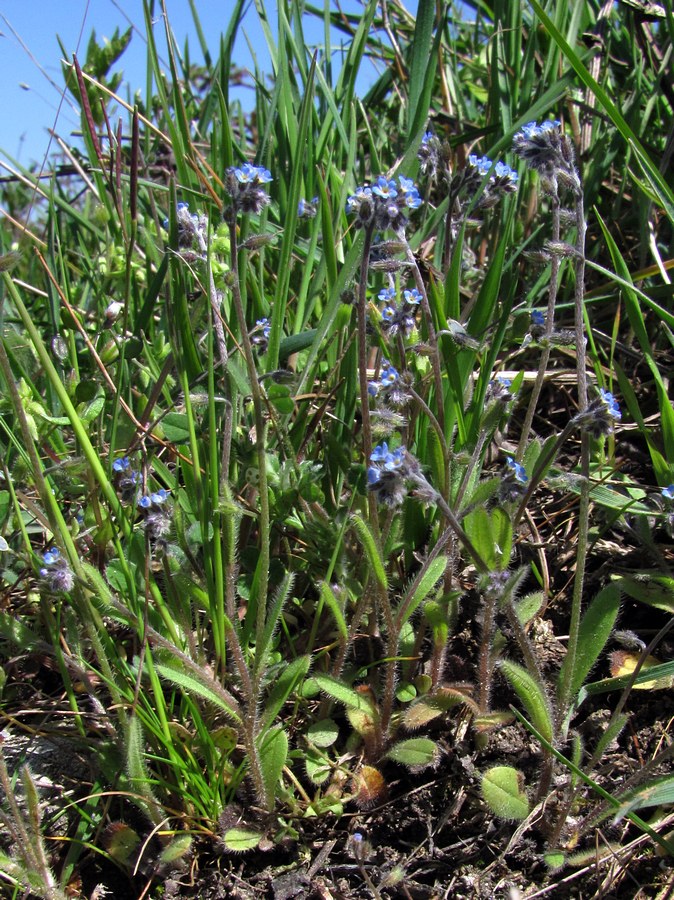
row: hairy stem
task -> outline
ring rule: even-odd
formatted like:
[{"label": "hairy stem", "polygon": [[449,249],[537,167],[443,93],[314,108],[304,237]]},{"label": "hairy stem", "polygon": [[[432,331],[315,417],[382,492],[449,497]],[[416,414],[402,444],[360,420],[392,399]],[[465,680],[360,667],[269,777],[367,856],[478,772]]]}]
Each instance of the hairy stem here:
[{"label": "hairy stem", "polygon": [[[580,470],[581,476],[576,563],[567,648],[567,663],[563,669],[563,677],[559,685],[559,719],[562,724],[566,719],[566,712],[572,700],[571,693],[573,674],[580,629],[586,561],[588,549],[590,489],[590,435],[582,431]],[[575,291],[574,302],[579,414],[583,413],[588,407],[586,362],[586,345],[584,315],[585,238],[586,230],[583,199],[580,183],[578,183],[575,207],[577,233],[576,242]]]},{"label": "hairy stem", "polygon": [[256,636],[259,641],[262,637],[266,620],[270,554],[270,519],[269,500],[266,465],[266,423],[263,406],[263,400],[254,356],[249,336],[240,290],[236,221],[231,221],[229,228],[232,263],[230,286],[240,332],[240,338],[249,378],[254,411],[255,429],[255,444],[258,462],[259,478],[258,489],[260,504],[259,531],[259,544],[260,552],[257,570],[258,578],[256,628]]},{"label": "hairy stem", "polygon": [[[532,389],[518,446],[516,456],[517,461],[521,462],[524,455],[545,376],[551,352],[551,338],[554,327],[554,320],[559,278],[560,260],[557,254],[553,253],[551,259],[551,267],[544,339],[545,343],[542,350],[536,378]],[[560,205],[556,182],[551,197],[552,229],[552,240],[557,243],[560,239]]]}]

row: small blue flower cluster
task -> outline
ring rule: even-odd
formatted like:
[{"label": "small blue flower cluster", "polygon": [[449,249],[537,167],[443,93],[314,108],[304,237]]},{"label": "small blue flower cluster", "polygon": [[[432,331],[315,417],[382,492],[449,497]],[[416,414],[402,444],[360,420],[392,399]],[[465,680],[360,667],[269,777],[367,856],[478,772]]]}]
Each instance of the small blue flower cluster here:
[{"label": "small blue flower cluster", "polygon": [[510,457],[506,458],[507,476],[513,477],[515,481],[519,482],[521,484],[526,484],[529,480],[524,467],[514,459]]},{"label": "small blue flower cluster", "polygon": [[464,173],[458,175],[459,183],[473,191],[477,190],[480,182],[490,172],[489,180],[486,185],[483,197],[480,202],[481,206],[492,207],[503,194],[512,193],[517,190],[519,176],[517,172],[501,161],[494,162],[486,156],[481,157],[471,154],[468,158],[468,166]]},{"label": "small blue flower cluster", "polygon": [[423,298],[417,288],[403,291],[402,300],[398,303],[396,290],[392,288],[385,288],[379,292],[378,299],[385,304],[382,310],[381,328],[385,335],[391,337],[400,332],[408,338],[416,326],[416,314]]},{"label": "small blue flower cluster", "polygon": [[371,396],[376,398],[376,408],[384,420],[391,419],[394,410],[400,410],[409,403],[409,392],[399,373],[390,362],[384,360],[379,380],[368,383],[368,392]]},{"label": "small blue flower cluster", "polygon": [[377,501],[389,506],[397,506],[401,504],[407,492],[405,483],[409,473],[406,458],[406,449],[402,446],[393,451],[389,451],[387,443],[383,442],[373,449],[370,458],[371,465],[367,469],[368,490],[376,495]]},{"label": "small blue flower cluster", "polygon": [[166,489],[162,488],[157,491],[144,495],[139,498],[137,505],[142,512],[146,533],[153,544],[161,549],[165,546],[165,537],[170,532],[171,526],[170,510],[167,506],[169,493]]},{"label": "small blue flower cluster", "polygon": [[377,501],[391,507],[400,505],[409,491],[420,502],[431,503],[437,502],[439,495],[426,479],[417,460],[402,445],[392,452],[385,441],[374,448],[370,456],[370,464],[367,471],[368,490],[376,496]]},{"label": "small blue flower cluster", "polygon": [[398,382],[400,377],[398,372],[388,361],[384,360],[382,369],[380,375],[380,379],[378,382],[374,381],[368,384],[368,392],[371,396],[375,397],[382,392],[392,387]]},{"label": "small blue flower cluster", "polygon": [[581,189],[580,182],[574,166],[574,151],[572,143],[562,132],[560,121],[547,121],[540,123],[530,122],[514,135],[513,146],[515,153],[523,159],[529,167],[539,172],[546,179],[559,180],[577,194]]},{"label": "small blue flower cluster", "polygon": [[664,510],[666,514],[666,528],[670,536],[674,536],[674,484],[671,484],[661,490],[661,496],[664,502]]},{"label": "small blue flower cluster", "polygon": [[225,186],[232,201],[232,211],[235,216],[237,212],[250,213],[260,213],[263,208],[270,203],[270,198],[264,186],[273,180],[270,172],[262,166],[255,166],[249,163],[244,163],[240,168],[230,167],[226,173]]},{"label": "small blue flower cluster", "polygon": [[133,469],[128,456],[124,456],[115,460],[112,465],[114,477],[115,486],[123,502],[128,502],[132,500],[136,492],[139,479],[139,472]]},{"label": "small blue flower cluster", "polygon": [[513,148],[516,154],[526,161],[530,167],[540,171],[546,171],[554,169],[559,163],[561,155],[561,143],[562,135],[559,121],[545,121],[539,125],[534,121],[529,123],[513,136]]},{"label": "small blue flower cluster", "polygon": [[501,502],[515,502],[519,500],[524,496],[529,479],[523,466],[510,456],[506,460],[505,470],[499,488],[498,495]]},{"label": "small blue flower cluster", "polygon": [[151,509],[159,509],[167,502],[169,493],[166,489],[162,488],[160,490],[143,496],[138,501],[138,506],[142,509],[146,510]]},{"label": "small blue flower cluster", "polygon": [[298,203],[298,217],[303,218],[313,218],[316,216],[317,212],[318,197],[314,197],[310,202],[304,199],[300,199]]},{"label": "small blue flower cluster", "polygon": [[546,332],[546,328],[547,316],[542,310],[531,310],[530,325],[522,347],[526,346],[532,341],[540,341],[544,336]]},{"label": "small blue flower cluster", "polygon": [[559,120],[551,121],[547,120],[539,124],[534,121],[528,123],[522,127],[521,131],[515,135],[515,140],[521,141],[523,140],[534,141],[560,128],[561,124]]},{"label": "small blue flower cluster", "polygon": [[417,157],[420,163],[420,169],[423,175],[428,177],[432,182],[436,178],[440,164],[441,151],[442,147],[441,142],[433,132],[429,131],[423,135],[420,147],[417,153]]},{"label": "small blue flower cluster", "polygon": [[267,351],[271,328],[269,318],[265,317],[256,321],[255,326],[251,331],[249,335],[252,345],[256,347],[262,353]]},{"label": "small blue flower cluster", "polygon": [[619,420],[623,417],[618,403],[612,393],[604,389],[600,389],[600,397],[607,410],[607,414],[614,420]]},{"label": "small blue flower cluster", "polygon": [[43,564],[40,569],[39,573],[48,589],[53,593],[68,592],[74,587],[74,575],[68,564],[61,556],[59,549],[54,547],[44,553],[42,559]]},{"label": "small blue flower cluster", "polygon": [[490,381],[488,387],[485,398],[485,407],[494,402],[498,402],[505,405],[514,397],[510,390],[512,381],[504,376],[500,375]]},{"label": "small blue flower cluster", "polygon": [[475,154],[469,155],[466,167],[453,174],[450,163],[450,148],[442,143],[430,130],[423,136],[417,155],[422,173],[434,180],[441,175],[450,188],[450,194],[455,197],[463,192],[470,203],[485,176],[490,175],[478,204],[479,208],[488,208],[494,205],[502,195],[516,191],[519,177],[517,172],[501,161],[494,162],[486,156],[479,157]]},{"label": "small blue flower cluster", "polygon": [[591,402],[586,409],[575,417],[575,421],[582,429],[596,438],[613,433],[615,424],[622,419],[622,413],[619,404],[611,392],[601,388],[598,398]]},{"label": "small blue flower cluster", "polygon": [[[188,202],[181,201],[176,204],[176,213],[178,232],[178,244],[181,249],[188,249],[192,247],[197,237],[204,234],[208,224],[208,219],[204,216],[191,213]],[[164,223],[164,227],[167,231],[170,226],[169,220],[165,219]]]},{"label": "small blue flower cluster", "polygon": [[347,214],[355,214],[357,227],[373,227],[382,231],[389,229],[397,231],[405,227],[408,222],[406,211],[420,207],[422,201],[417,188],[412,180],[399,175],[397,183],[381,175],[372,186],[358,186],[354,195],[347,198],[346,209]]}]

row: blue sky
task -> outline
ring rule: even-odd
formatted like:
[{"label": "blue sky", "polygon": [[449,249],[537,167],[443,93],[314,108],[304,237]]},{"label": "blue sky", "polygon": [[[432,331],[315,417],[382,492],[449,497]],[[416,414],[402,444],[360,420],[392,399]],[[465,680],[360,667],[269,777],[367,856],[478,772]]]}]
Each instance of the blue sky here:
[{"label": "blue sky", "polygon": [[[0,0],[0,83],[2,87],[2,115],[0,119],[0,159],[11,157],[26,165],[32,160],[42,161],[49,142],[48,128],[53,128],[69,142],[71,132],[79,128],[79,120],[67,96],[61,105],[62,77],[60,63],[61,55],[56,35],[60,38],[70,54],[76,51],[80,62],[84,61],[89,36],[94,29],[98,40],[111,36],[117,26],[122,32],[133,24],[134,30],[130,45],[113,69],[123,71],[125,80],[118,92],[124,98],[145,86],[146,50],[142,0]],[[220,33],[226,29],[233,4],[230,0],[194,0],[212,54],[217,57]],[[166,0],[168,16],[180,48],[188,37],[192,59],[200,61],[199,46],[188,0]],[[264,39],[252,1],[243,22],[243,30],[254,47],[260,64],[266,70],[270,69]],[[244,34],[239,33],[233,61],[238,65],[248,67],[252,63]],[[309,44],[322,42],[322,24],[315,21],[305,35]],[[346,12],[360,10],[359,0],[342,0],[341,7]],[[275,15],[276,3],[266,0],[270,19]],[[155,35],[163,34],[163,25],[160,20],[155,27]],[[416,0],[406,3],[408,9],[416,9]]]}]

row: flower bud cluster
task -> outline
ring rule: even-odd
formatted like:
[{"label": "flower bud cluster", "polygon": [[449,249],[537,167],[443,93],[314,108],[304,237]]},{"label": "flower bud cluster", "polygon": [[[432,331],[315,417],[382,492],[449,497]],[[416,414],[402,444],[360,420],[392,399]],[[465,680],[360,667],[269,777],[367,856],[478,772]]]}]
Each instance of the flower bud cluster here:
[{"label": "flower bud cluster", "polygon": [[43,554],[42,561],[43,563],[39,571],[41,577],[48,590],[53,593],[60,593],[69,592],[74,587],[74,575],[67,562],[61,555],[59,549],[54,547]]},{"label": "flower bud cluster", "polygon": [[615,424],[622,419],[622,413],[619,404],[611,392],[601,389],[598,397],[590,403],[586,409],[575,416],[575,422],[586,432],[597,438],[613,433]]},{"label": "flower bud cluster", "polygon": [[139,472],[132,468],[128,455],[115,460],[112,465],[114,485],[121,498],[122,502],[129,502],[133,500],[136,493],[139,480]]},{"label": "flower bud cluster", "polygon": [[499,403],[505,406],[513,399],[513,394],[509,391],[512,384],[511,380],[503,376],[498,376],[489,382],[485,397],[485,408],[494,403]]},{"label": "flower bud cluster", "polygon": [[255,327],[250,331],[249,336],[252,345],[256,347],[261,354],[267,351],[271,329],[269,318],[265,317],[256,321]]},{"label": "flower bud cluster", "polygon": [[419,462],[402,446],[390,452],[386,442],[382,442],[372,451],[367,472],[368,490],[375,495],[378,502],[390,507],[399,506],[410,491],[414,497],[424,502],[431,503],[436,502],[438,495],[428,482],[421,470]]},{"label": "flower bud cluster", "polygon": [[166,536],[170,533],[171,525],[170,507],[167,506],[168,492],[162,487],[159,491],[141,496],[137,504],[143,515],[146,534],[152,543],[164,543]]},{"label": "flower bud cluster", "polygon": [[671,484],[661,490],[662,503],[666,514],[666,527],[670,536],[674,535],[674,484]]},{"label": "flower bud cluster", "polygon": [[[197,215],[190,212],[189,203],[181,201],[177,203],[176,212],[178,235],[178,244],[180,249],[184,250],[188,250],[192,249],[195,243],[200,243],[199,238],[204,238],[208,224],[208,218],[202,214]],[[169,230],[169,219],[164,220],[164,229]]]},{"label": "flower bud cluster", "polygon": [[581,185],[574,163],[575,154],[571,140],[562,132],[560,122],[547,120],[540,124],[531,122],[524,126],[513,138],[513,149],[527,164],[531,168],[539,172],[546,187],[556,193],[555,187],[558,181],[578,195],[581,191]]},{"label": "flower bud cluster", "polygon": [[462,189],[472,197],[476,192],[486,175],[490,176],[483,193],[478,203],[478,208],[492,208],[504,194],[516,192],[519,178],[518,173],[501,161],[494,162],[485,156],[479,158],[472,153],[468,158],[468,165],[455,176],[457,192]]},{"label": "flower bud cluster", "polygon": [[374,448],[370,457],[370,465],[367,470],[368,490],[376,495],[377,501],[391,507],[397,506],[401,504],[407,492],[406,481],[409,472],[406,459],[407,453],[406,449],[402,446],[393,451],[389,451],[387,443],[384,442]]},{"label": "flower bud cluster", "polygon": [[226,170],[225,187],[231,199],[231,211],[235,217],[238,212],[247,213],[260,213],[264,207],[270,203],[270,198],[264,186],[273,180],[271,174],[266,168],[245,163],[240,168],[232,167]]},{"label": "flower bud cluster", "polygon": [[347,198],[346,209],[347,214],[356,216],[356,226],[364,228],[373,227],[382,231],[390,229],[397,231],[404,228],[408,224],[407,211],[418,208],[422,202],[417,188],[412,180],[399,175],[397,182],[381,175],[372,186],[358,186],[354,195]]},{"label": "flower bud cluster", "polygon": [[489,179],[476,205],[478,209],[492,208],[502,196],[517,191],[519,174],[501,161],[494,162],[486,156],[480,157],[471,153],[465,166],[453,173],[450,161],[450,146],[442,142],[431,132],[427,132],[423,137],[417,154],[422,172],[432,181],[442,179],[447,185],[452,200],[463,194],[464,198],[462,206],[470,204],[485,178],[489,173]]},{"label": "flower bud cluster", "polygon": [[506,460],[506,466],[499,489],[499,499],[503,502],[516,502],[524,496],[529,479],[523,466],[514,459],[509,456]]},{"label": "flower bud cluster", "polygon": [[373,381],[368,383],[368,393],[377,399],[377,405],[394,409],[400,409],[407,405],[409,395],[405,388],[403,380],[397,370],[388,361],[384,360],[379,381]]},{"label": "flower bud cluster", "polygon": [[310,202],[304,199],[300,199],[298,203],[298,209],[297,213],[299,218],[315,218],[317,214],[318,197],[314,197]]},{"label": "flower bud cluster", "polygon": [[379,292],[378,299],[385,304],[382,310],[381,329],[386,337],[393,337],[399,332],[408,338],[416,326],[416,315],[422,299],[420,292],[416,289],[404,290],[400,301],[395,288],[385,288]]},{"label": "flower bud cluster", "polygon": [[436,181],[438,174],[442,169],[442,144],[438,137],[432,132],[428,131],[423,135],[420,147],[417,153],[417,157],[420,163],[420,169],[423,175],[427,177],[430,181]]}]

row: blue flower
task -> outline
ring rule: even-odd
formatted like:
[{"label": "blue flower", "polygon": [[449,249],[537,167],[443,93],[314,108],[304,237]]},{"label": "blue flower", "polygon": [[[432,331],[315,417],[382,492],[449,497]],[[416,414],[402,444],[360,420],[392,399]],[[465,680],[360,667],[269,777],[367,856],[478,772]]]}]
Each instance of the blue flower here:
[{"label": "blue flower", "polygon": [[[176,204],[176,211],[178,242],[180,248],[187,249],[191,248],[195,240],[199,235],[203,236],[208,224],[207,216],[194,214],[190,213],[190,208],[187,202],[181,201]],[[164,228],[168,231],[170,223],[168,219],[164,219]]]},{"label": "blue flower", "polygon": [[402,175],[398,177],[400,192],[404,198],[405,204],[408,208],[415,209],[421,205],[422,201],[417,188],[412,179],[407,179]]},{"label": "blue flower", "polygon": [[385,302],[395,301],[397,296],[395,288],[388,287],[381,290],[378,295],[378,300]]},{"label": "blue flower", "polygon": [[381,444],[374,448],[370,456],[370,461],[379,463],[385,461],[389,454],[387,442],[382,442]]},{"label": "blue flower", "polygon": [[512,384],[512,380],[502,375],[498,375],[489,382],[487,391],[485,395],[485,409],[493,402],[499,402],[504,406],[511,401],[513,396],[510,390]]},{"label": "blue flower", "polygon": [[674,501],[674,484],[672,484],[667,487],[662,489],[661,494],[664,499],[668,501]]},{"label": "blue flower", "polygon": [[615,420],[620,420],[622,417],[622,413],[619,404],[611,392],[601,389],[600,394],[601,401],[605,404],[608,415]]},{"label": "blue flower", "polygon": [[384,367],[382,370],[380,379],[383,387],[388,387],[394,384],[400,377],[396,369],[389,363],[385,363]]},{"label": "blue flower", "polygon": [[269,338],[271,330],[271,326],[267,317],[265,317],[256,321],[256,326],[259,330],[261,328],[265,338]]},{"label": "blue flower", "polygon": [[112,470],[120,473],[125,471],[130,468],[130,462],[128,456],[124,456],[115,460],[112,465]]},{"label": "blue flower", "polygon": [[511,457],[506,458],[506,466],[511,470],[508,474],[521,484],[526,484],[529,480],[524,467]]},{"label": "blue flower", "polygon": [[128,456],[124,456],[115,460],[112,465],[115,486],[120,495],[122,502],[129,502],[135,496],[138,482],[140,477],[139,472],[131,467],[131,463]]},{"label": "blue flower", "polygon": [[498,495],[500,501],[510,503],[519,501],[526,493],[526,486],[529,480],[524,467],[511,457],[507,457],[505,461],[506,467],[499,486]]},{"label": "blue flower", "polygon": [[145,510],[158,508],[164,505],[168,499],[169,493],[166,489],[162,488],[157,491],[150,494],[142,496],[138,501],[138,505],[140,508]]},{"label": "blue flower", "polygon": [[515,139],[520,135],[530,141],[540,137],[552,131],[560,126],[560,121],[556,120],[552,121],[546,120],[539,125],[537,122],[533,121],[523,126],[520,132],[515,135]]},{"label": "blue flower", "polygon": [[509,179],[512,182],[516,184],[519,178],[519,176],[517,172],[507,165],[500,161],[496,163],[494,168],[495,174],[497,178]]},{"label": "blue flower", "polygon": [[[45,566],[51,566],[55,564],[60,558],[60,552],[57,548],[53,548],[43,553],[43,562]],[[44,570],[41,570],[41,573],[44,573]]]},{"label": "blue flower", "polygon": [[255,166],[249,163],[244,163],[241,168],[233,168],[232,173],[240,184],[262,184],[271,182],[273,180],[271,174],[266,168]]},{"label": "blue flower", "polygon": [[358,186],[354,195],[347,198],[346,205],[346,210],[347,214],[359,214],[364,223],[367,224],[371,218],[374,210],[372,203],[372,192],[371,188],[364,186]]},{"label": "blue flower", "polygon": [[387,200],[392,199],[396,199],[398,195],[396,188],[395,181],[390,181],[384,176],[380,176],[372,189],[372,193]]},{"label": "blue flower", "polygon": [[440,157],[441,142],[430,130],[423,135],[421,143],[417,153],[422,174],[427,175],[431,178],[435,177],[441,162]]},{"label": "blue flower", "polygon": [[422,298],[422,294],[415,288],[410,290],[405,290],[403,293],[404,298],[406,303],[410,305],[415,306],[420,305]]},{"label": "blue flower", "polygon": [[485,176],[491,169],[494,163],[486,156],[478,158],[474,153],[468,156],[468,163],[476,168],[481,176]]},{"label": "blue flower", "polygon": [[545,316],[543,312],[539,310],[533,310],[531,313],[531,321],[533,325],[541,327],[545,325]]}]

